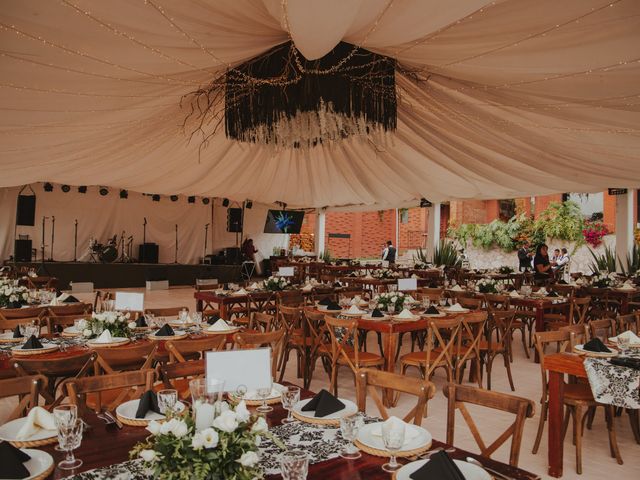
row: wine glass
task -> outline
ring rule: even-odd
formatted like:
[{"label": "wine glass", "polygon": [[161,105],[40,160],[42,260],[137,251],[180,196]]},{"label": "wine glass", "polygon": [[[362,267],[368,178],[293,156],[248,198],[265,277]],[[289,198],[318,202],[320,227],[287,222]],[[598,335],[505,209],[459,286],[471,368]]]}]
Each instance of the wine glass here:
[{"label": "wine glass", "polygon": [[172,418],[178,399],[178,394],[177,390],[173,389],[165,389],[158,391],[157,396],[160,413],[164,415],[168,419]]},{"label": "wine glass", "polygon": [[387,472],[392,473],[401,468],[401,466],[397,461],[396,457],[397,453],[403,446],[405,437],[405,429],[404,425],[399,425],[392,423],[385,423],[382,424],[382,437],[385,448],[389,451],[390,457],[389,461],[382,466],[382,469]]},{"label": "wine glass", "polygon": [[363,424],[363,419],[362,414],[356,412],[356,414],[345,416],[340,418],[340,429],[342,437],[350,443],[340,452],[340,457],[347,459],[356,459],[362,457],[360,452],[353,442],[357,437],[359,430]]},{"label": "wine glass", "polygon": [[309,460],[308,454],[303,450],[289,450],[280,455],[280,467],[283,480],[303,480],[307,479]]},{"label": "wine glass", "polygon": [[272,389],[272,381],[270,381],[268,385],[257,389],[257,395],[262,399],[262,404],[256,408],[256,411],[263,413],[271,412],[274,408],[266,404],[266,400],[271,393]]},{"label": "wine glass", "polygon": [[64,422],[64,420],[60,421],[58,417],[54,417],[56,420],[57,432],[59,445],[62,450],[66,452],[65,459],[58,464],[58,468],[65,470],[70,470],[78,468],[83,464],[82,460],[78,459],[74,457],[73,450],[77,449],[81,444],[83,431],[83,424],[81,420],[76,418],[75,421]]},{"label": "wine glass", "polygon": [[[53,409],[54,422],[57,426],[60,423],[64,423],[68,425],[74,423],[78,419],[77,412],[77,405],[67,404],[65,405],[61,405]],[[64,451],[60,444],[59,444],[54,447],[55,450],[60,451]]]},{"label": "wine glass", "polygon": [[287,417],[282,420],[283,424],[294,422],[294,418],[292,416],[292,410],[294,406],[300,399],[300,388],[295,386],[287,386],[281,392],[281,399],[283,407],[288,411]]}]

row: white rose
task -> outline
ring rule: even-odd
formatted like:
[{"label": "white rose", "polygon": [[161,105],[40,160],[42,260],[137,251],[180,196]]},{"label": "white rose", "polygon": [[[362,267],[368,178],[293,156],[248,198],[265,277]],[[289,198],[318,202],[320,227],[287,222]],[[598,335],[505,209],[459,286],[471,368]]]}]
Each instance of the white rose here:
[{"label": "white rose", "polygon": [[131,318],[130,317],[130,313],[128,312],[123,316],[127,319]]},{"label": "white rose", "polygon": [[244,452],[240,459],[237,460],[237,462],[246,467],[252,467],[258,463],[259,459],[257,453],[253,452],[254,451]]},{"label": "white rose", "polygon": [[91,337],[92,333],[92,330],[90,329],[84,329],[83,332],[82,331],[84,337]]},{"label": "white rose", "polygon": [[399,297],[404,297],[404,293],[401,292],[399,293],[398,294]]},{"label": "white rose", "polygon": [[[176,438],[181,438],[188,434],[188,427],[186,423],[184,421],[180,420],[176,420],[171,431]],[[176,419],[171,419],[174,420]]]},{"label": "white rose", "polygon": [[128,328],[133,329],[137,328],[136,327],[136,323],[134,322],[129,322],[128,324]]},{"label": "white rose", "polygon": [[250,419],[251,415],[246,406],[246,404],[244,400],[243,400],[235,407],[235,412],[237,419],[240,423],[246,422]]},{"label": "white rose", "polygon": [[377,305],[378,310],[379,309],[383,309],[384,308],[384,304],[381,303]]},{"label": "white rose", "polygon": [[394,303],[398,302],[397,301],[397,297],[395,296],[391,298],[391,302]]},{"label": "white rose", "polygon": [[238,423],[235,412],[228,410],[223,412],[214,420],[213,425],[216,428],[222,431],[229,433],[235,431],[238,426]]},{"label": "white rose", "polygon": [[167,435],[171,433],[173,428],[173,424],[178,420],[172,419],[170,420],[165,422],[161,424],[160,431],[161,435]]},{"label": "white rose", "polygon": [[203,447],[209,449],[214,448],[218,445],[219,439],[219,434],[212,428],[208,428],[200,432],[203,442]]},{"label": "white rose", "polygon": [[221,401],[217,406],[219,413],[221,413],[230,410],[230,407],[227,401]]},{"label": "white rose", "polygon": [[139,455],[144,461],[149,462],[154,462],[158,460],[159,460],[159,455],[155,450],[151,450],[147,449],[148,450],[144,450],[140,451]]},{"label": "white rose", "polygon": [[147,425],[146,429],[153,435],[158,435],[156,434],[160,433],[161,428],[161,424],[158,422],[154,420],[153,420]]},{"label": "white rose", "polygon": [[199,450],[203,448],[204,446],[204,440],[200,432],[198,432],[193,435],[192,439],[191,446],[194,450]]},{"label": "white rose", "polygon": [[252,426],[251,431],[253,433],[264,433],[268,431],[268,425],[264,417],[260,416],[255,422]]}]

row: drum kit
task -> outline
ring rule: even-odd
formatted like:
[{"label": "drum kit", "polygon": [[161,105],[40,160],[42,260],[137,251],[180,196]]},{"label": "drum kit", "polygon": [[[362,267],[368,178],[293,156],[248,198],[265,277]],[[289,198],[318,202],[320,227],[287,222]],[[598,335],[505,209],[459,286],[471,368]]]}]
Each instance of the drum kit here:
[{"label": "drum kit", "polygon": [[117,233],[105,243],[99,243],[94,237],[90,237],[88,251],[92,261],[96,263],[112,263],[116,262],[123,263],[131,263],[135,261],[131,256],[133,239],[133,236],[126,237],[124,230],[118,239]]}]

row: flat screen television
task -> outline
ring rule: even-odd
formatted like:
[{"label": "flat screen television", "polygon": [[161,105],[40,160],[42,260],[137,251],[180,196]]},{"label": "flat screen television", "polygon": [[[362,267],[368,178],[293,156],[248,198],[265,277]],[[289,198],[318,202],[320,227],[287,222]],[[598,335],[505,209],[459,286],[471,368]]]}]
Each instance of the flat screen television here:
[{"label": "flat screen television", "polygon": [[304,216],[304,211],[288,210],[268,210],[264,231],[266,233],[283,234],[281,233],[292,234],[299,233],[301,228]]}]

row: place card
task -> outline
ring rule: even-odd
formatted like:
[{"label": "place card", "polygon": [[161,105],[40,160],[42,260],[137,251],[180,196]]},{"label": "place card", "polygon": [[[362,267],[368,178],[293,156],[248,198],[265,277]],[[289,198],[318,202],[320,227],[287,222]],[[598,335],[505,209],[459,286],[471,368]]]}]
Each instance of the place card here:
[{"label": "place card", "polygon": [[115,292],[115,309],[121,311],[144,311],[144,293],[120,292]]},{"label": "place card", "polygon": [[272,385],[271,370],[271,348],[221,351],[205,352],[205,371],[207,382],[213,379],[225,381],[225,391],[234,392],[241,386],[245,387],[248,392],[268,387]]},{"label": "place card", "polygon": [[417,279],[413,278],[406,278],[402,279],[398,279],[398,291],[416,291],[418,287],[417,286]]}]

